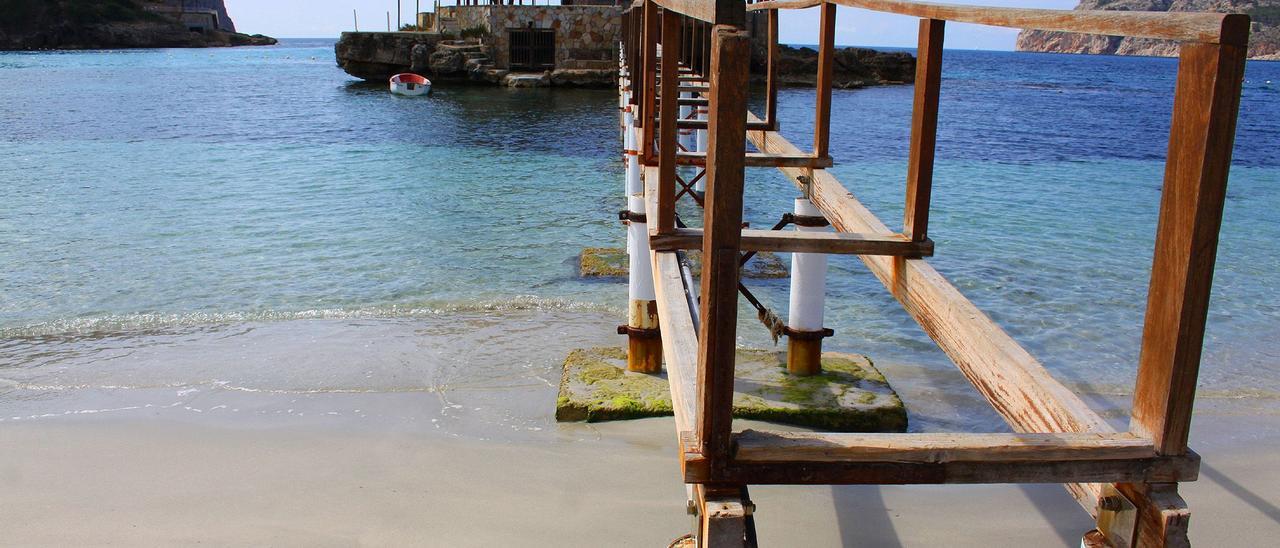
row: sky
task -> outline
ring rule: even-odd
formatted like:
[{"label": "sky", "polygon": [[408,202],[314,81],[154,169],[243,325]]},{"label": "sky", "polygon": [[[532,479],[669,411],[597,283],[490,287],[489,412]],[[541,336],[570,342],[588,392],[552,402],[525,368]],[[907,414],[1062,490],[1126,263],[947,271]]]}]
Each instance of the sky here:
[{"label": "sky", "polygon": [[[279,38],[309,37],[314,38],[336,38],[341,32],[353,30],[353,9],[358,13],[361,28],[365,30],[385,30],[388,10],[394,26],[396,19],[396,0],[225,0],[229,13],[241,32],[265,34]],[[837,44],[888,47],[915,47],[917,38],[918,19],[840,7],[837,16]],[[1017,30],[952,23],[948,25],[945,47],[955,49],[1012,50]],[[817,42],[818,8],[801,10],[784,10],[780,26],[780,39],[783,43],[812,44]],[[1072,9],[1078,0],[932,0],[936,2],[955,4],[964,3],[994,6]],[[416,0],[400,0],[403,22],[412,22]],[[434,4],[434,0],[421,0],[423,10]]]}]

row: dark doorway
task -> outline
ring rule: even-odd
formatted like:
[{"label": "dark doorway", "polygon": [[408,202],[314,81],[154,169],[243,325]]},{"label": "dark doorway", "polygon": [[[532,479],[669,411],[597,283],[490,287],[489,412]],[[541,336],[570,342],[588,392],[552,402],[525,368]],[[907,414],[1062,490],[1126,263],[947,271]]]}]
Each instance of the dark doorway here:
[{"label": "dark doorway", "polygon": [[538,71],[555,68],[555,31],[551,29],[518,28],[509,30],[510,36],[510,70],[534,70]]}]

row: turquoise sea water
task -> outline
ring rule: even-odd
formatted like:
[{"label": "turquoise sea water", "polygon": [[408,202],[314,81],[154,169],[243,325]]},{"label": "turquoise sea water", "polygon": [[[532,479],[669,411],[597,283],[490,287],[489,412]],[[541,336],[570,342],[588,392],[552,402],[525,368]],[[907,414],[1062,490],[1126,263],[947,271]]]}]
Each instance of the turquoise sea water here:
[{"label": "turquoise sea water", "polygon": [[[160,339],[184,330],[326,318],[344,320],[464,317],[541,309],[622,318],[626,284],[578,279],[575,258],[584,246],[621,246],[622,169],[615,94],[607,90],[517,90],[442,86],[428,99],[404,99],[347,77],[333,62],[332,41],[294,41],[273,48],[0,54],[0,380],[35,381],[50,364],[79,371],[116,367],[106,353],[83,349],[103,341]],[[935,265],[1067,383],[1123,396],[1135,369],[1177,61],[955,51],[947,53],[932,234],[938,247]],[[1249,64],[1202,376],[1204,394],[1280,399],[1280,63]],[[911,88],[889,87],[835,93],[833,146],[837,176],[892,227],[900,223]],[[943,370],[946,360],[855,258],[833,258],[827,324],[839,333],[829,347]],[[750,173],[747,216],[754,226],[771,226],[794,198],[795,190],[777,174],[761,170]],[[783,132],[803,147],[811,135],[812,90],[790,89],[781,93]],[[786,313],[786,280],[748,283],[774,310]],[[767,344],[765,332],[744,313],[742,344]]]}]

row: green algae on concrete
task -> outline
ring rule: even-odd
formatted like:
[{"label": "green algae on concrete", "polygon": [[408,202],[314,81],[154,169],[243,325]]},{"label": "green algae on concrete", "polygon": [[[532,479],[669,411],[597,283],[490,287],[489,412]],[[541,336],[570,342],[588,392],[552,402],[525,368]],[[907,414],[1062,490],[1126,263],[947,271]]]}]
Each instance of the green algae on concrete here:
[{"label": "green algae on concrete", "polygon": [[[902,402],[868,358],[852,354],[824,353],[823,374],[811,377],[795,377],[786,372],[784,354],[769,350],[740,349],[737,354],[734,412],[736,418],[766,421],[840,432],[902,432],[906,430],[907,416]],[[604,347],[574,350],[565,361],[555,418],[560,421],[607,421],[673,415],[666,376],[625,372],[625,349]]]},{"label": "green algae on concrete", "polygon": [[[624,277],[628,276],[629,258],[624,248],[585,248],[580,255],[580,276],[585,277]],[[743,276],[752,279],[769,279],[784,278],[788,276],[789,271],[779,256],[771,252],[759,252],[743,268]],[[692,274],[696,277],[700,276],[701,266],[701,253],[695,250],[687,253]]]}]

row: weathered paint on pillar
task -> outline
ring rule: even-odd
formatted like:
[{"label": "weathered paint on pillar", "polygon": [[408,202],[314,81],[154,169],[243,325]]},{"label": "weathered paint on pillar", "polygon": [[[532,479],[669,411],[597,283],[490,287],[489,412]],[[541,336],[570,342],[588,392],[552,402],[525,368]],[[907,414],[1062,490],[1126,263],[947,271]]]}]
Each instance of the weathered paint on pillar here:
[{"label": "weathered paint on pillar", "polygon": [[[788,335],[788,370],[793,374],[806,376],[818,374],[821,370],[822,334],[824,330],[824,308],[828,259],[825,254],[793,253],[792,260],[788,328],[801,336]],[[806,217],[821,217],[822,213],[806,198],[796,198],[794,209],[795,215]],[[797,226],[795,230],[805,232],[817,232],[827,230],[822,227]]]},{"label": "weathered paint on pillar", "polygon": [[660,373],[662,369],[662,352],[661,339],[657,336],[659,327],[655,288],[653,278],[647,223],[633,220],[644,211],[644,198],[642,188],[629,196],[629,206],[633,219],[628,225],[629,275],[629,301],[628,326],[632,331],[628,336],[628,369],[635,372]]},{"label": "weathered paint on pillar", "polygon": [[629,262],[628,351],[628,371],[647,373],[660,373],[662,369],[662,347],[658,332],[659,328],[655,289],[653,280],[647,223],[638,221],[645,212],[644,190],[636,147],[638,130],[634,127],[634,115],[627,109],[626,114],[627,127],[624,142],[626,149],[626,189],[628,209],[631,219],[627,224],[628,230],[627,246]]}]

